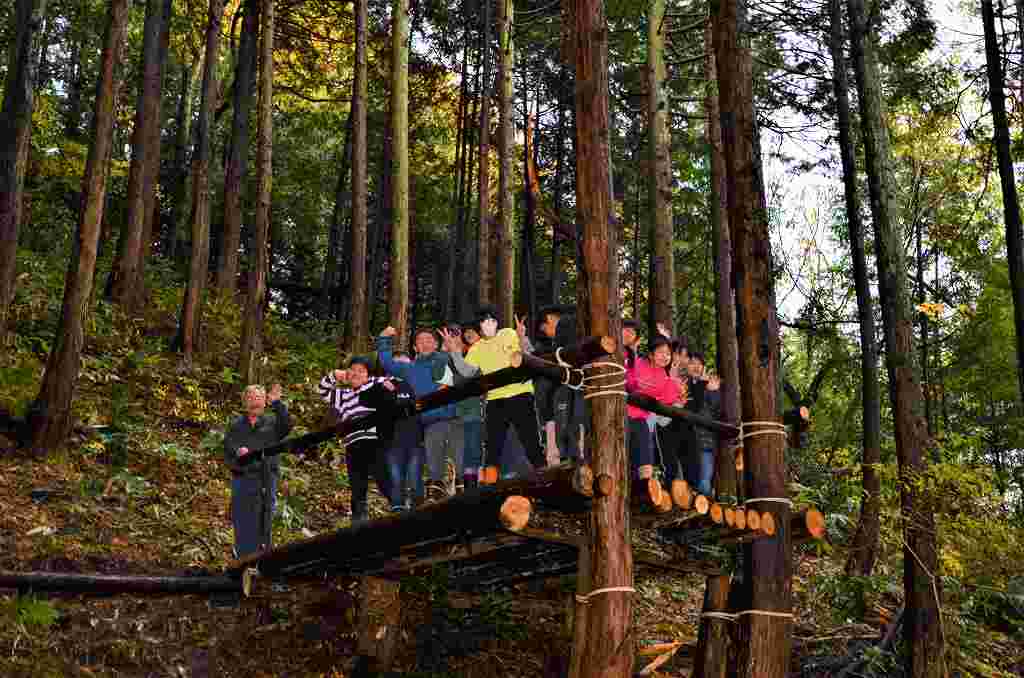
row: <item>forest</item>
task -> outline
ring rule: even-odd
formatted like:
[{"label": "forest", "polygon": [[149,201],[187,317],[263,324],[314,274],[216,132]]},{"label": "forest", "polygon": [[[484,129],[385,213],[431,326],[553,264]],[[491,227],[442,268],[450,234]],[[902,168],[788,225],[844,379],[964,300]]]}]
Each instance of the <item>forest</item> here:
[{"label": "forest", "polygon": [[[480,309],[493,307],[499,325],[538,334],[548,308],[575,317],[582,337],[618,337],[629,318],[652,353],[660,332],[680,339],[722,379],[722,422],[740,427],[740,442],[718,441],[715,496],[770,501],[783,535],[739,546],[729,574],[661,574],[633,581],[625,399],[597,398],[589,408],[586,442],[595,474],[619,478],[607,501],[594,499],[589,532],[594,587],[629,587],[630,596],[597,596],[572,630],[573,575],[465,595],[437,573],[403,579],[400,631],[391,675],[452,676],[1011,676],[1024,675],[1024,237],[1016,180],[1024,146],[1024,1],[839,0],[747,3],[722,0],[16,0],[0,6],[0,573],[209,574],[233,568],[230,476],[221,453],[247,384],[280,384],[298,436],[334,425],[316,387],[322,376],[374,352],[388,327],[396,350],[416,351],[417,329],[472,324]],[[5,588],[0,576],[0,675],[360,675],[358,629],[366,620],[367,582],[354,576],[283,586],[231,606],[201,597],[85,596]],[[355,525],[345,446],[335,438],[306,455],[282,455],[272,542],[279,545]],[[788,529],[801,507],[821,511],[826,538],[800,541]],[[789,423],[789,434],[742,439],[742,424]],[[374,490],[369,517],[386,516],[389,503]]]}]

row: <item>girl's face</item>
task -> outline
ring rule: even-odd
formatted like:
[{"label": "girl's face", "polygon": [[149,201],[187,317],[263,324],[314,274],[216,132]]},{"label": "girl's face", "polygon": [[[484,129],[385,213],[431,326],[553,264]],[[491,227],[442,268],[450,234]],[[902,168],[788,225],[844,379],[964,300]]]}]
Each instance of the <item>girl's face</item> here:
[{"label": "girl's face", "polygon": [[463,330],[462,337],[463,341],[467,346],[471,346],[481,339],[479,333],[475,329],[467,328]]},{"label": "girl's face", "polygon": [[358,388],[366,384],[369,379],[369,374],[366,366],[358,363],[351,365],[348,371],[349,381],[349,385],[353,388]]},{"label": "girl's face", "polygon": [[672,354],[669,345],[661,344],[653,351],[652,356],[654,365],[659,368],[664,368],[668,367],[672,359]]},{"label": "girl's face", "polygon": [[481,329],[484,337],[488,338],[492,338],[496,335],[498,322],[495,318],[487,318],[481,322]]}]

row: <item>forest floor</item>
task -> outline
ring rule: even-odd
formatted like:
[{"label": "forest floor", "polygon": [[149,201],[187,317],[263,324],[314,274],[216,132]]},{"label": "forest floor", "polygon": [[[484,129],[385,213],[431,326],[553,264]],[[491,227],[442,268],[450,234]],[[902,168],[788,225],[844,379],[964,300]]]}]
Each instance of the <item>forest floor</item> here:
[{"label": "forest floor", "polygon": [[[0,437],[0,570],[128,574],[219,573],[230,557],[229,476],[220,459],[220,430],[238,408],[240,387],[230,366],[232,343],[209,335],[207,345],[220,347],[188,372],[178,370],[176,357],[162,349],[175,317],[156,304],[141,324],[100,316],[109,326],[94,328],[86,349],[75,405],[79,424],[67,447],[35,459],[15,453],[12,442]],[[325,676],[348,677],[355,644],[355,580],[339,579],[272,590],[266,587],[234,607],[217,605],[205,596],[149,597],[15,596],[13,591],[0,591],[0,676]],[[395,676],[544,677],[569,656],[570,640],[565,611],[574,586],[569,578],[471,596],[445,592],[419,578],[403,582],[402,638]],[[835,619],[828,583],[839,578],[842,560],[835,554],[804,551],[794,560],[793,676],[832,676],[858,656],[864,661],[853,675],[899,676],[893,654],[874,649],[900,604],[893,596],[881,596],[864,623]],[[330,443],[314,458],[284,458],[274,542],[280,544],[349,524],[348,489],[340,448]],[[683,648],[653,676],[690,676],[704,586],[701,576],[664,575],[637,579],[632,636],[638,649],[657,643],[682,642]],[[331,365],[334,347],[312,347],[290,358],[286,347],[310,344],[271,329],[267,346],[300,432],[317,428],[324,411],[314,392],[319,372]],[[987,628],[971,633],[971,648],[954,650],[958,675],[991,676],[1024,675],[1024,643]],[[25,346],[0,358],[0,409],[31,392],[46,352]],[[228,337],[235,328],[220,327],[213,307],[208,326]],[[385,502],[377,496],[370,512],[382,516]],[[637,657],[638,670],[655,657]]]}]

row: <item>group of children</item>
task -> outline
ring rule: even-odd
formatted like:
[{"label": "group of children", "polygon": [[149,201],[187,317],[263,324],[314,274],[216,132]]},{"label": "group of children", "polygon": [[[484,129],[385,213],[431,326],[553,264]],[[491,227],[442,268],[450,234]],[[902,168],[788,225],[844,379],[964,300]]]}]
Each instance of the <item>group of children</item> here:
[{"label": "group of children", "polygon": [[[578,391],[542,378],[506,385],[443,407],[418,412],[414,417],[395,418],[396,407],[409,407],[414,399],[511,366],[516,352],[546,354],[575,343],[575,317],[555,307],[542,310],[535,347],[527,335],[524,321],[516,317],[515,327],[500,329],[494,308],[482,308],[470,324],[416,329],[413,356],[394,351],[395,328],[388,327],[376,339],[377,362],[383,374],[374,376],[370,359],[353,357],[346,370],[335,370],[320,381],[319,392],[345,428],[346,461],[351,485],[353,524],[368,520],[367,498],[370,475],[395,512],[407,510],[420,502],[441,499],[450,492],[446,479],[449,458],[456,467],[455,491],[496,482],[503,466],[508,467],[510,443],[519,442],[533,473],[558,460],[588,460],[583,443],[586,404]],[[715,419],[719,413],[719,379],[708,374],[701,353],[689,354],[684,341],[671,338],[663,326],[651,341],[645,356],[638,353],[640,338],[637,323],[628,320],[623,323],[622,342],[626,352],[626,389]],[[627,437],[634,476],[650,477],[659,469],[667,481],[686,476],[701,493],[710,494],[716,444],[715,433],[629,405],[627,409]]]}]

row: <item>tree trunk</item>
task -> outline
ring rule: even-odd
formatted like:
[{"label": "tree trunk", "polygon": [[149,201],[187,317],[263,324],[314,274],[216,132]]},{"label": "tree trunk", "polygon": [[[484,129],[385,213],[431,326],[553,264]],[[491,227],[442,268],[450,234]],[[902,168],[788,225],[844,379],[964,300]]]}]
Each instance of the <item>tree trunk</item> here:
[{"label": "tree trunk", "polygon": [[[574,22],[577,188],[576,205],[583,232],[583,249],[587,283],[586,312],[590,335],[619,337],[621,324],[619,318],[616,232],[609,219],[613,199],[610,191],[607,45],[608,31],[603,0],[571,0],[569,4]],[[593,452],[594,476],[604,474],[616,480],[609,495],[594,499],[589,526],[590,591],[579,591],[584,595],[603,589],[633,586],[633,567],[628,518],[629,467],[624,444],[624,399],[610,394],[592,398],[587,445]],[[593,596],[577,623],[585,624],[586,632],[578,636],[583,645],[574,647],[578,676],[620,678],[631,675],[633,660],[633,640],[628,632],[632,617],[632,598],[628,591],[604,591]]]},{"label": "tree trunk", "polygon": [[273,54],[275,13],[273,0],[263,0],[259,36],[259,93],[257,115],[257,155],[256,159],[257,187],[255,225],[255,261],[248,277],[248,293],[241,340],[239,371],[246,384],[259,383],[258,358],[261,351],[269,262],[267,241],[271,216],[273,124],[272,120],[273,104],[272,100],[274,67]]},{"label": "tree trunk", "polygon": [[232,294],[236,289],[239,264],[239,248],[243,216],[245,212],[243,201],[249,154],[249,127],[253,96],[252,86],[255,75],[258,48],[259,6],[255,0],[245,0],[243,19],[233,86],[232,125],[225,171],[223,218],[216,282],[216,286],[221,293]]},{"label": "tree trunk", "polygon": [[45,15],[46,0],[18,0],[15,10],[14,25],[0,124],[0,346],[7,345],[8,319],[16,282],[17,248],[24,188],[24,180],[29,151],[38,61],[34,60]]},{"label": "tree trunk", "polygon": [[88,28],[89,24],[89,0],[80,0],[76,14],[72,20],[74,28],[71,32],[71,56],[69,60],[70,72],[68,76],[68,94],[64,118],[64,135],[78,141],[81,137],[82,100],[85,87],[82,59],[91,38],[91,32]]},{"label": "tree trunk", "polygon": [[[450,319],[455,315],[456,283],[457,279],[461,282],[462,264],[460,257],[465,242],[463,221],[464,213],[462,200],[466,176],[465,167],[468,148],[469,127],[467,118],[468,100],[468,82],[469,24],[468,19],[464,24],[464,37],[461,70],[459,100],[456,123],[457,129],[455,164],[453,169],[455,174],[455,185],[453,193],[454,220],[449,230],[448,265],[442,277],[443,285],[443,295],[439,295],[440,305],[439,318]],[[461,3],[462,14],[466,17],[466,0]]]},{"label": "tree trunk", "polygon": [[557,96],[558,120],[556,150],[556,167],[554,181],[552,212],[555,220],[551,225],[552,233],[548,303],[552,305],[560,304],[561,279],[560,232],[563,228],[562,219],[562,206],[564,179],[565,151],[565,108],[561,91]]},{"label": "tree trunk", "polygon": [[175,116],[176,122],[175,145],[172,176],[174,183],[172,190],[169,224],[166,253],[168,257],[177,260],[179,253],[179,233],[183,229],[186,212],[182,210],[188,199],[188,152],[193,130],[192,117],[193,94],[197,84],[198,76],[202,71],[201,58],[197,56],[194,64],[182,67],[181,82],[177,111]]},{"label": "tree trunk", "polygon": [[903,234],[897,224],[898,207],[896,202],[891,153],[876,53],[876,29],[868,25],[863,0],[848,0],[852,52],[857,82],[871,208],[875,229],[875,245],[879,295],[885,337],[886,359],[900,477],[904,545],[904,578],[906,609],[903,622],[908,677],[917,678],[938,678],[945,675],[945,651],[939,605],[938,561],[934,515],[929,496],[921,488],[927,468],[924,453],[928,444],[921,415],[923,400],[920,384],[915,379],[912,318],[907,288]]},{"label": "tree trunk", "polygon": [[82,196],[73,255],[66,274],[61,318],[49,356],[40,391],[30,408],[31,446],[34,451],[52,450],[65,440],[72,426],[71,405],[79,373],[80,360],[94,277],[98,242],[103,217],[119,80],[117,66],[121,61],[131,0],[110,0],[93,120],[93,140],[89,150],[82,186]]},{"label": "tree trunk", "polygon": [[482,21],[482,34],[483,74],[481,89],[481,102],[479,130],[478,208],[477,259],[478,289],[478,306],[490,305],[495,301],[492,296],[494,284],[494,272],[491,266],[490,240],[491,236],[490,211],[490,177],[489,173],[490,153],[490,34],[490,0],[480,0]]},{"label": "tree trunk", "polygon": [[667,328],[674,328],[675,295],[674,238],[672,211],[671,164],[671,141],[669,125],[669,109],[666,85],[665,40],[669,22],[666,18],[666,0],[649,0],[648,12],[647,77],[649,122],[649,152],[648,163],[649,217],[652,229],[653,281],[651,303],[654,323],[663,323]]},{"label": "tree trunk", "polygon": [[206,35],[202,90],[192,170],[191,221],[192,249],[188,283],[184,298],[179,332],[183,361],[186,366],[191,364],[198,337],[202,306],[202,299],[209,269],[209,237],[210,223],[209,168],[211,152],[210,120],[216,97],[218,55],[225,0],[210,0]]},{"label": "tree trunk", "polygon": [[396,348],[404,348],[408,340],[409,290],[409,212],[410,208],[409,173],[408,83],[409,67],[409,0],[393,0],[393,47],[391,107],[393,141],[392,216],[391,281],[389,303],[389,323],[396,328]]},{"label": "tree trunk", "polygon": [[[132,151],[126,198],[126,216],[121,229],[116,256],[108,278],[106,294],[117,303],[127,307],[132,302],[138,281],[137,272],[142,254],[146,218],[151,216],[153,201],[147,201],[147,188],[153,189],[152,183],[147,187],[147,181],[153,177],[152,166],[160,163],[159,135],[163,69],[161,43],[164,27],[169,18],[167,11],[170,2],[163,0],[148,0],[143,33],[142,60],[142,83],[138,94],[132,138]],[[147,203],[150,212],[147,216]]]},{"label": "tree trunk", "polygon": [[[342,292],[338,289],[342,280],[344,268],[343,264],[347,253],[343,249],[346,241],[345,232],[346,212],[350,217],[349,206],[351,185],[349,175],[352,158],[353,136],[355,105],[353,104],[346,121],[344,141],[339,164],[339,170],[335,193],[335,199],[328,234],[328,246],[324,261],[324,268],[321,283],[321,288],[319,316],[327,320],[336,306],[334,299]],[[365,216],[364,218],[364,256],[365,254]]]},{"label": "tree trunk", "polygon": [[[746,23],[739,1],[720,0],[714,20],[714,40],[719,79],[719,103],[726,168],[726,187],[736,305],[742,421],[777,422],[776,391],[776,370],[779,344],[773,303],[770,241],[762,186],[759,178],[750,38],[739,31]],[[744,441],[745,474],[749,492],[757,510],[770,511],[781,528],[777,538],[754,541],[744,555],[744,579],[750,591],[750,608],[775,614],[748,614],[741,617],[738,668],[739,676],[765,678],[786,676],[789,664],[791,621],[784,616],[791,612],[791,556],[788,532],[789,510],[784,502],[755,502],[759,498],[785,498],[787,494],[784,457],[784,435],[769,434],[752,437]]]},{"label": "tree trunk", "polygon": [[[529,114],[528,102],[524,102],[525,117],[524,122],[524,189],[523,193],[525,206],[520,263],[521,272],[520,279],[520,300],[525,309],[525,315],[532,323],[538,320],[537,298],[533,264],[535,244],[537,203],[539,191],[539,182],[535,160],[536,147],[534,137],[535,129],[533,116]],[[524,87],[524,92],[528,90]]]},{"label": "tree trunk", "polygon": [[476,83],[472,106],[467,122],[467,129],[470,133],[465,140],[467,155],[464,161],[465,175],[460,206],[461,211],[460,222],[460,241],[463,245],[459,273],[456,279],[463,293],[455,296],[455,319],[467,320],[477,300],[471,295],[472,286],[466,280],[476,280],[473,259],[477,251],[471,244],[469,222],[472,211],[474,175],[479,147],[472,135],[472,121],[478,120],[478,111],[481,101],[480,93],[481,65],[482,57],[478,51],[476,69]]},{"label": "tree trunk", "polygon": [[1014,314],[1017,356],[1018,382],[1021,393],[1024,399],[1024,276],[1024,232],[1017,193],[1005,102],[1004,77],[991,0],[982,0],[981,7],[985,38],[985,47],[990,103],[992,107],[994,142],[997,157],[1003,201],[1004,220],[1006,229],[1007,255]]},{"label": "tree trunk", "polygon": [[874,303],[871,295],[865,248],[860,196],[858,191],[854,140],[852,135],[847,64],[844,47],[841,0],[829,0],[830,22],[830,46],[833,63],[833,88],[835,94],[847,222],[857,302],[861,345],[862,415],[863,434],[861,515],[846,564],[846,574],[869,576],[878,557],[880,526],[880,478],[877,467],[881,460],[880,443],[881,430],[880,391],[877,359],[878,353],[874,322]]},{"label": "tree trunk", "polygon": [[385,122],[378,189],[376,198],[374,226],[372,233],[368,233],[368,264],[369,278],[367,308],[369,327],[373,326],[377,308],[378,296],[385,286],[384,263],[389,227],[392,221],[392,194],[391,190],[393,161],[392,126],[392,116],[388,110]]},{"label": "tree trunk", "polygon": [[515,253],[514,212],[513,192],[511,187],[514,121],[512,108],[514,60],[512,30],[514,9],[512,0],[497,0],[498,8],[500,62],[498,75],[499,83],[499,128],[498,132],[500,224],[499,231],[499,270],[497,302],[500,320],[508,327],[514,322],[515,273],[514,257]]},{"label": "tree trunk", "polygon": [[[710,196],[712,231],[715,239],[717,338],[718,373],[721,378],[721,419],[729,424],[738,425],[740,420],[739,372],[734,291],[732,283],[732,252],[725,179],[726,172],[717,91],[709,85],[705,99],[706,129],[711,179]],[[725,678],[735,670],[729,664],[731,641],[729,622],[705,616],[700,623],[694,677],[699,678]],[[740,497],[731,438],[721,435],[714,468],[717,497]],[[725,574],[707,577],[703,612],[727,612],[731,585],[730,577]],[[705,55],[705,81],[710,84],[718,81],[711,24],[709,20],[704,29]]]}]

